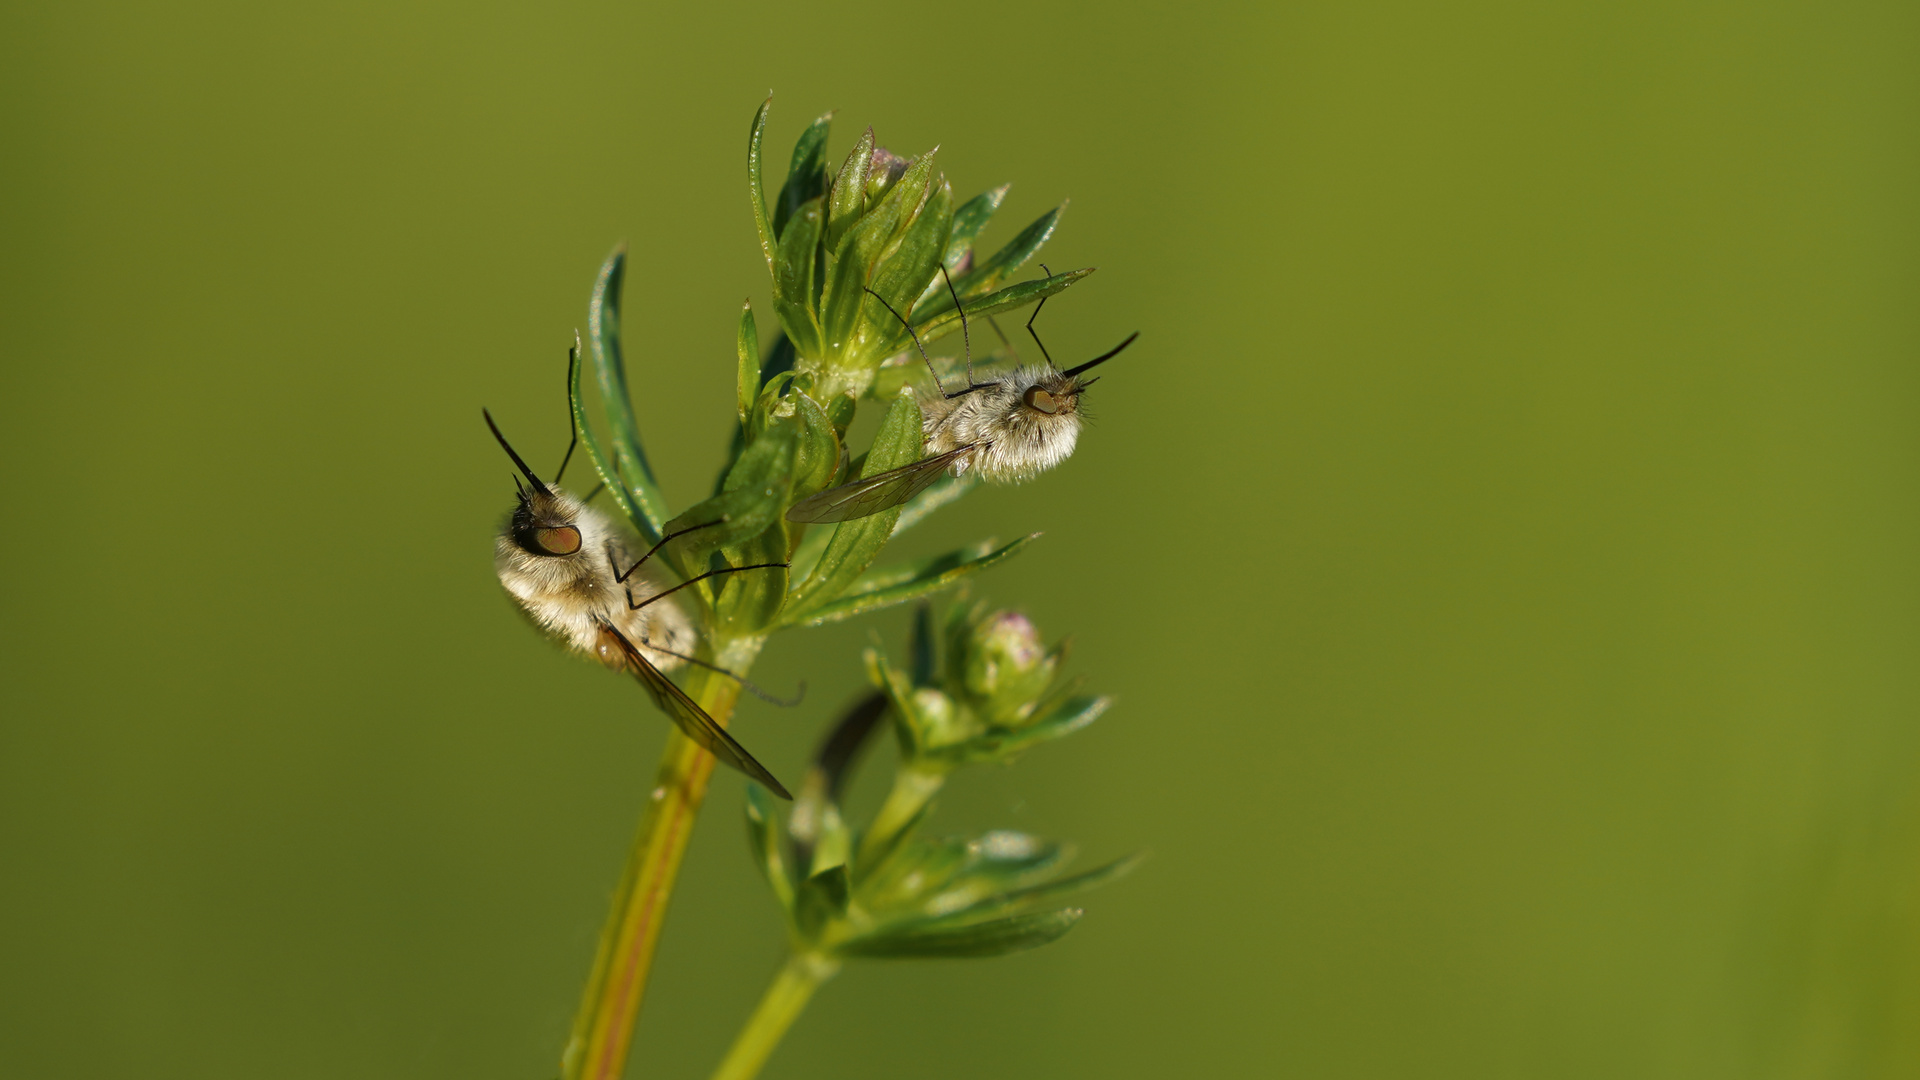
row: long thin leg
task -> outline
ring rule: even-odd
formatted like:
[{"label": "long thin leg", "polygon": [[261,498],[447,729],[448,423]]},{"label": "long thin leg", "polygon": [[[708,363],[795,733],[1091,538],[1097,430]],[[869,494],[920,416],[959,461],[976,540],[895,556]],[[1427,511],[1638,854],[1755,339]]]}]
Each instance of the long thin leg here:
[{"label": "long thin leg", "polygon": [[645,562],[661,549],[665,544],[678,537],[695,531],[724,523],[724,518],[686,528],[669,534],[664,537],[622,573],[612,559],[613,541],[608,541],[610,567],[615,571],[616,582],[623,583]]},{"label": "long thin leg", "polygon": [[908,331],[916,347],[922,356],[930,373],[934,380],[936,388],[943,396],[950,397],[956,395],[947,395],[938,372],[935,368],[909,321],[893,308],[877,292],[863,286],[864,291],[882,304]]},{"label": "long thin leg", "polygon": [[558,486],[578,442],[578,429],[572,405],[572,390],[578,368],[580,347],[576,335],[576,343],[569,351],[567,394],[569,413],[570,441],[561,463],[554,476],[554,484]]},{"label": "long thin leg", "polygon": [[801,703],[805,696],[806,683],[802,681],[794,698],[783,699],[772,695],[745,677],[698,658],[653,644],[646,637],[641,637],[639,643],[648,649],[673,657],[733,679],[749,692],[769,703],[781,707],[794,707]]},{"label": "long thin leg", "polygon": [[781,567],[789,567],[790,563],[771,563],[716,569],[696,576],[641,601],[634,601],[630,586],[626,591],[629,610],[638,610],[696,582],[718,575],[757,569]]},{"label": "long thin leg", "polygon": [[[1033,326],[1034,321],[1050,297],[1043,297],[1036,306],[1026,323],[1026,328],[1035,341],[1047,361],[1049,367],[1058,370]],[[1040,264],[1042,269],[1051,277],[1051,273],[1045,264]]]},{"label": "long thin leg", "polygon": [[987,315],[989,324],[1017,367],[1020,362],[1017,351],[1002,329],[998,326],[997,321],[992,315]]},{"label": "long thin leg", "polygon": [[943,262],[939,269],[953,299],[962,324],[966,379],[969,389],[975,388],[975,384],[972,374],[970,348],[970,334],[964,307]]}]

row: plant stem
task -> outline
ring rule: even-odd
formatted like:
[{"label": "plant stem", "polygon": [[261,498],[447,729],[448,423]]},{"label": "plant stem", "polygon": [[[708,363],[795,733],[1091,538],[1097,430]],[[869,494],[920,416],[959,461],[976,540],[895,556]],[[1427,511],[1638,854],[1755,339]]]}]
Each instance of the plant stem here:
[{"label": "plant stem", "polygon": [[[656,781],[606,923],[562,1062],[564,1080],[618,1080],[624,1070],[629,1046],[673,886],[716,761],[712,755],[675,730],[671,732],[660,763]],[[694,699],[719,725],[726,726],[739,694],[739,682],[708,671]],[[754,637],[716,643],[715,664],[743,675],[751,665],[765,639]]]},{"label": "plant stem", "polygon": [[862,874],[869,874],[878,868],[875,862],[880,853],[891,849],[900,832],[910,826],[926,805],[943,786],[946,778],[945,772],[904,765],[896,773],[893,786],[862,840],[854,862],[862,867]]},{"label": "plant stem", "polygon": [[837,972],[839,963],[814,953],[795,953],[790,956],[764,994],[753,1014],[734,1041],[725,1058],[712,1075],[712,1080],[753,1080],[820,984]]}]

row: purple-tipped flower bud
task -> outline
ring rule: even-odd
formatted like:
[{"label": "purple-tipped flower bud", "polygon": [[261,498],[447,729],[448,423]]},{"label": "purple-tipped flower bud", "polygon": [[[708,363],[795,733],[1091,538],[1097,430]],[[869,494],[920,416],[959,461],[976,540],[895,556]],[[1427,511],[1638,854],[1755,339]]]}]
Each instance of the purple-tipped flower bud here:
[{"label": "purple-tipped flower bud", "polygon": [[866,187],[868,204],[873,205],[903,176],[912,163],[911,159],[899,157],[883,147],[876,146],[871,155],[869,172]]},{"label": "purple-tipped flower bud", "polygon": [[1056,660],[1044,646],[1034,625],[1023,615],[1016,612],[999,612],[973,623],[965,632],[960,676],[964,694],[987,722],[996,726],[1016,726],[1032,715],[1034,705],[1055,679]]}]

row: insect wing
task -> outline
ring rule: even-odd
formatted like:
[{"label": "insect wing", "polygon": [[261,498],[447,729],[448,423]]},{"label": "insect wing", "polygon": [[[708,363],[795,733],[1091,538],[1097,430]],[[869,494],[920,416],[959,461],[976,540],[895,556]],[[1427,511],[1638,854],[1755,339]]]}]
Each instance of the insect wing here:
[{"label": "insect wing", "polygon": [[787,520],[804,523],[827,523],[843,521],[871,515],[904,503],[929,486],[947,471],[949,464],[976,446],[970,443],[938,455],[818,493],[795,504],[786,514]]},{"label": "insect wing", "polygon": [[696,703],[643,656],[624,635],[610,626],[601,624],[621,646],[627,658],[627,666],[662,711],[666,713],[687,736],[718,759],[763,785],[781,798],[791,800],[792,796],[780,782]]}]

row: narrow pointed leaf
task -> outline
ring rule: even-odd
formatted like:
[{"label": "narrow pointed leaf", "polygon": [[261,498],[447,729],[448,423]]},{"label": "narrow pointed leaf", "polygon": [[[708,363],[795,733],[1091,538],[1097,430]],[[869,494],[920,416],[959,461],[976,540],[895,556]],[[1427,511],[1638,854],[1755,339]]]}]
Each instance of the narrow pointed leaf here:
[{"label": "narrow pointed leaf", "polygon": [[[776,624],[789,586],[789,571],[781,566],[726,575],[712,580],[719,587],[713,606],[723,635],[733,637],[765,633]],[[784,518],[777,513],[773,522],[756,536],[742,544],[722,549],[721,556],[729,566],[759,566],[787,561],[789,557],[789,536]]]},{"label": "narrow pointed leaf", "polygon": [[786,335],[797,353],[810,356],[818,355],[822,338],[816,310],[820,280],[819,250],[824,211],[822,199],[816,198],[800,206],[780,237],[774,272],[774,306]]},{"label": "narrow pointed leaf", "polygon": [[849,618],[923,597],[951,586],[968,576],[994,566],[1015,554],[1041,534],[1034,533],[995,550],[988,550],[982,545],[911,563],[872,570],[855,580],[838,599],[811,610],[799,625],[816,626]]},{"label": "narrow pointed leaf", "polygon": [[879,648],[869,647],[863,651],[863,659],[870,683],[877,689],[884,691],[893,707],[890,714],[893,718],[903,758],[920,758],[925,748],[924,726],[913,698],[913,685],[907,674],[892,668]]},{"label": "narrow pointed leaf", "polygon": [[569,396],[574,425],[579,434],[589,459],[609,493],[629,521],[639,522],[643,517],[631,494],[616,473],[611,449],[604,443],[589,421],[581,393],[580,376],[580,365],[574,365],[569,384]]},{"label": "narrow pointed leaf", "polygon": [[[827,350],[844,357],[862,358],[870,354],[872,341],[886,341],[894,332],[881,327],[877,334],[860,332],[884,319],[899,326],[883,309],[871,302],[866,292],[881,261],[926,198],[932,175],[932,151],[918,160],[878,204],[852,223],[839,243],[822,301],[821,322]],[[861,314],[870,308],[871,312],[864,321]]]},{"label": "narrow pointed leaf", "polygon": [[1006,245],[984,260],[978,260],[956,285],[964,299],[984,293],[1008,278],[1029,260],[1049,240],[1057,225],[1063,206],[1052,209],[1031,224]]},{"label": "narrow pointed leaf", "polygon": [[869,126],[863,133],[834,179],[828,193],[826,238],[828,250],[836,250],[844,233],[865,209],[866,186],[875,144],[874,132]]},{"label": "narrow pointed leaf", "polygon": [[[884,253],[871,278],[870,287],[897,311],[905,314],[926,286],[939,280],[937,267],[951,227],[952,215],[952,193],[950,184],[942,177],[934,181],[898,235],[892,247]],[[899,321],[885,311],[874,312],[894,328]],[[875,336],[885,339],[892,336],[892,330],[884,330]],[[915,178],[910,174],[901,184],[912,183]]]},{"label": "narrow pointed leaf", "polygon": [[830,416],[812,397],[804,393],[792,395],[800,430],[791,499],[796,500],[825,489],[835,482],[843,448],[837,430]]},{"label": "narrow pointed leaf", "polygon": [[774,211],[773,227],[777,236],[783,234],[786,223],[803,204],[826,193],[829,184],[825,158],[825,152],[833,112],[829,111],[813,121],[798,139],[792,154],[787,177],[779,194]]},{"label": "narrow pointed leaf", "polygon": [[972,250],[974,242],[1002,203],[1011,185],[1003,185],[980,194],[969,200],[955,211],[951,235],[944,254],[944,263],[949,271],[956,271]]},{"label": "narrow pointed leaf", "polygon": [[[870,566],[890,536],[900,509],[896,507],[866,517],[840,522],[814,568],[786,606],[793,619],[831,602]],[[922,452],[922,420],[918,404],[911,395],[903,395],[892,404],[880,425],[860,477],[865,478],[918,460]]]},{"label": "narrow pointed leaf", "polygon": [[708,553],[747,542],[765,530],[784,511],[793,482],[799,427],[792,421],[772,425],[742,451],[727,476],[720,494],[694,505],[666,525],[665,534],[715,522],[721,523],[688,533],[667,547],[684,573],[697,573],[706,568]]},{"label": "narrow pointed leaf", "polygon": [[626,251],[623,244],[608,257],[596,281],[589,308],[589,339],[604,410],[612,438],[614,458],[634,509],[633,524],[649,542],[659,540],[667,506],[644,454],[628,390],[621,345],[620,308]]},{"label": "narrow pointed leaf", "polygon": [[836,951],[840,956],[874,958],[963,958],[997,956],[1029,950],[1050,943],[1065,934],[1084,913],[1077,908],[1052,912],[1031,914],[956,926],[913,924],[888,929],[843,943]]},{"label": "narrow pointed leaf", "polygon": [[747,784],[746,816],[749,845],[758,867],[784,910],[791,911],[794,903],[794,889],[782,854],[770,795],[756,783]]},{"label": "narrow pointed leaf", "polygon": [[744,430],[760,387],[760,367],[758,337],[751,300],[744,303],[737,335],[737,406],[739,422]]},{"label": "narrow pointed leaf", "polygon": [[1070,896],[1097,888],[1130,872],[1145,860],[1145,853],[1134,853],[1097,868],[1044,883],[1012,890],[990,897],[940,918],[941,923],[968,923],[1018,914],[1055,903]]},{"label": "narrow pointed leaf", "polygon": [[751,125],[748,152],[748,165],[750,192],[754,220],[761,248],[771,274],[773,268],[776,249],[776,234],[769,218],[763,187],[762,139],[772,100],[770,95],[760,106]]},{"label": "narrow pointed leaf", "polygon": [[1080,696],[1070,699],[1051,714],[1027,726],[1015,729],[991,731],[959,745],[944,748],[937,752],[942,759],[954,764],[1004,761],[1041,743],[1059,739],[1091,724],[1111,705],[1111,697]]},{"label": "narrow pointed leaf", "polygon": [[816,941],[829,924],[844,917],[847,911],[850,898],[850,885],[846,867],[842,863],[804,880],[796,891],[794,907],[794,922],[801,935],[809,941]]},{"label": "narrow pointed leaf", "polygon": [[[988,315],[1021,307],[1059,293],[1093,272],[1095,268],[1089,267],[1015,284],[977,298],[966,297],[966,313],[969,320],[975,320]],[[923,322],[916,320],[915,327],[922,341],[929,342],[960,328],[960,316],[948,299],[945,313],[935,315]],[[902,331],[898,340],[902,346],[910,346],[910,338]]]},{"label": "narrow pointed leaf", "polygon": [[913,685],[923,687],[936,686],[938,650],[930,602],[922,602],[916,606],[910,633],[909,646],[911,659],[910,675]]}]

